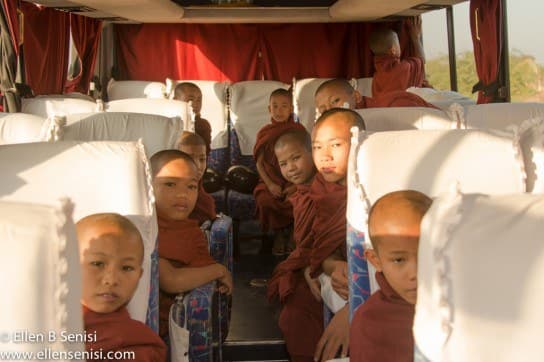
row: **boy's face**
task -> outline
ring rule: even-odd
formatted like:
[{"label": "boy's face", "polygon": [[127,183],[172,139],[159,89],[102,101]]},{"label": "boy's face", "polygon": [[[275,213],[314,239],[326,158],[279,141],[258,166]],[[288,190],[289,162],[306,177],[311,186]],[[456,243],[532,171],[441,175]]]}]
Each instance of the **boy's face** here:
[{"label": "boy's face", "polygon": [[199,179],[200,180],[204,174],[207,166],[206,146],[202,145],[179,145],[179,150],[188,154],[193,160],[197,166]]},{"label": "boy's face", "polygon": [[358,91],[354,91],[350,94],[342,87],[333,84],[322,89],[316,94],[315,99],[315,105],[319,114],[321,114],[330,109],[335,108],[342,108],[355,109],[356,104],[360,96]]},{"label": "boy's face", "polygon": [[198,116],[200,116],[202,104],[202,94],[200,90],[200,89],[193,87],[184,87],[183,91],[179,100],[186,102],[192,101],[192,108],[194,113]]},{"label": "boy's face", "polygon": [[286,180],[296,185],[301,184],[308,183],[315,173],[315,169],[313,163],[311,154],[304,146],[297,142],[287,142],[279,147],[275,147],[275,154],[278,160],[278,161],[282,175]]},{"label": "boy's face", "polygon": [[275,95],[270,98],[268,109],[271,116],[276,122],[286,122],[289,118],[292,112],[293,112],[293,108],[292,103],[289,97],[282,95]]},{"label": "boy's face", "polygon": [[118,225],[98,223],[81,231],[77,230],[80,244],[80,259],[82,274],[82,304],[91,310],[98,313],[111,313],[128,303],[134,294],[143,271],[141,264],[143,257],[143,247],[141,239],[138,235],[124,231]]},{"label": "boy's face", "polygon": [[348,158],[350,147],[350,123],[345,114],[337,113],[332,115],[318,125],[312,132],[312,152],[314,163],[318,172],[322,174],[325,180],[329,182],[336,182],[345,185],[345,179],[347,175]]},{"label": "boy's face", "polygon": [[186,220],[195,207],[198,194],[198,172],[195,166],[183,159],[174,159],[164,165],[158,172],[153,180],[153,184],[156,202],[157,215],[162,218],[169,221],[175,221]]}]

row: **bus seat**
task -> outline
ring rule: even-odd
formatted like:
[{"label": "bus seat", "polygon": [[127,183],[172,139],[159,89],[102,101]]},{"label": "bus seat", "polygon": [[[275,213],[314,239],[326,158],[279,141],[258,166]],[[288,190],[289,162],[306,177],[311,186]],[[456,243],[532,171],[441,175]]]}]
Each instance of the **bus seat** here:
[{"label": "bus seat", "polygon": [[[74,217],[76,221],[87,215],[102,212],[115,212],[127,216],[138,228],[144,241],[145,255],[143,266],[144,272],[136,292],[128,307],[131,317],[145,323],[149,305],[158,305],[158,290],[150,294],[150,284],[152,277],[158,280],[158,273],[152,276],[150,271],[152,264],[151,255],[155,248],[157,237],[157,226],[152,192],[150,167],[141,143],[131,142],[87,142],[63,141],[63,142],[8,145],[0,146],[0,169],[2,169],[2,179],[0,183],[0,200],[49,204],[61,197],[70,197],[75,204]],[[150,317],[148,325],[157,327],[158,310]]]},{"label": "bus seat", "polygon": [[100,112],[102,113],[70,115],[66,117],[66,123],[60,126],[59,136],[61,140],[94,141],[136,141],[141,138],[145,147],[146,154],[150,157],[155,153],[161,150],[175,148],[178,139],[182,131],[183,126],[180,117],[169,118],[157,115],[116,112]]},{"label": "bus seat", "polygon": [[429,103],[430,103],[443,110],[447,110],[452,104],[456,103],[465,106],[475,105],[475,100],[455,91],[445,90],[439,90],[432,88],[427,88],[411,87],[405,90],[412,93],[417,95],[422,98]]},{"label": "bus seat", "polygon": [[348,174],[348,199],[347,218],[349,231],[347,240],[348,256],[348,268],[351,278],[350,308],[354,311],[375,289],[374,272],[364,257],[364,247],[370,247],[370,242],[367,238],[367,217],[370,206],[380,197],[389,192],[406,189],[413,189],[434,197],[445,191],[457,182],[462,191],[471,192],[484,192],[489,194],[521,193],[526,191],[524,165],[520,155],[519,143],[510,133],[495,131],[467,130],[407,130],[372,133],[353,131]]},{"label": "bus seat", "polygon": [[318,87],[324,82],[332,78],[307,78],[303,79],[295,79],[293,89],[293,98],[295,110],[299,120],[306,128],[310,133],[313,128],[316,118],[315,93]]},{"label": "bus seat", "polygon": [[65,114],[63,115],[82,113],[90,113],[102,111],[100,102],[90,101],[92,100],[69,97],[65,97],[61,95],[53,95],[49,96],[41,96],[33,98],[22,98],[22,112],[36,115],[44,118],[51,117],[54,115]]},{"label": "bus seat", "polygon": [[371,97],[372,97],[372,82],[373,78],[371,77],[367,77],[365,78],[351,79],[356,82],[356,87],[353,88],[357,89],[362,96]]},{"label": "bus seat", "polygon": [[183,122],[183,130],[194,130],[194,125],[190,124],[191,120],[191,113],[187,103],[175,100],[165,99],[130,98],[132,99],[124,99],[107,102],[105,105],[106,112],[126,112],[158,115],[166,117],[180,117]]},{"label": "bus seat", "polygon": [[[3,350],[15,352],[37,353],[49,347],[59,352],[64,351],[84,352],[84,343],[61,342],[61,332],[78,335],[84,332],[81,304],[81,278],[78,245],[74,223],[72,218],[73,204],[67,199],[47,205],[0,201],[0,238],[2,245],[0,256],[2,271],[0,275],[3,296],[0,303],[1,314],[0,323],[4,331],[3,336],[9,335],[8,340],[3,339]],[[27,331],[35,336],[44,335],[44,340],[31,341],[26,338],[19,342],[14,342],[11,338],[16,331]],[[56,334],[56,341],[48,341],[51,332]]]},{"label": "bus seat", "polygon": [[47,119],[34,115],[22,113],[0,113],[0,145],[11,144],[37,142],[44,142],[48,141],[48,136],[49,122]]},{"label": "bus seat", "polygon": [[150,98],[157,99],[166,98],[166,84],[159,82],[131,80],[117,81],[111,77],[107,85],[107,96],[109,101],[132,98]]},{"label": "bus seat", "polygon": [[542,359],[540,332],[544,323],[544,312],[542,308],[544,301],[544,245],[540,236],[544,234],[544,197],[540,195],[522,194],[500,195],[463,194],[456,192],[449,192],[436,199],[422,222],[418,261],[418,292],[414,325],[413,329],[417,352],[427,361],[493,361],[497,362],[516,361],[538,361]]},{"label": "bus seat", "polygon": [[387,108],[369,108],[356,110],[364,119],[367,131],[377,132],[378,131],[390,131],[416,129],[455,129],[457,126],[444,111],[436,109],[421,107],[407,107],[403,108],[393,107]]}]

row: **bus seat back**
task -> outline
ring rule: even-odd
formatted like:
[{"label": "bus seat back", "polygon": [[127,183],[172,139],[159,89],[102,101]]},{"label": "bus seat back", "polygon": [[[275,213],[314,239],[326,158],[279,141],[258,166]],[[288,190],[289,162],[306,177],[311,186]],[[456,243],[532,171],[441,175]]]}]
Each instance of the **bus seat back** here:
[{"label": "bus seat back", "polygon": [[293,94],[295,111],[300,121],[310,133],[316,120],[315,93],[320,84],[332,78],[306,78],[304,79],[298,79],[294,80],[294,90]]},{"label": "bus seat back", "polygon": [[127,112],[162,116],[167,117],[179,117],[183,122],[183,130],[194,130],[194,125],[190,123],[191,121],[191,113],[187,103],[175,100],[165,99],[130,98],[132,99],[124,99],[107,102],[105,105],[106,112]]},{"label": "bus seat back", "polygon": [[113,78],[108,82],[107,89],[108,100],[110,101],[133,98],[146,98],[159,99],[166,98],[166,85],[160,82],[131,80],[117,81]]},{"label": "bus seat back", "polygon": [[372,82],[373,78],[371,77],[367,77],[365,78],[361,78],[355,79],[356,83],[356,88],[362,96],[371,97],[372,97]]},{"label": "bus seat back", "polygon": [[37,142],[44,142],[48,140],[48,135],[49,121],[46,119],[35,115],[20,113],[0,113],[0,145]]},{"label": "bus seat back", "polygon": [[414,336],[418,352],[431,361],[447,360],[472,362],[479,361],[539,361],[542,355],[540,333],[544,320],[543,304],[544,300],[544,245],[540,236],[544,233],[544,196],[528,194],[502,195],[462,194],[451,192],[435,200],[422,221],[418,260],[418,291],[414,327]]},{"label": "bus seat back", "polygon": [[369,108],[356,110],[364,119],[367,131],[375,132],[382,131],[391,131],[417,129],[425,129],[429,130],[434,129],[438,130],[455,129],[456,125],[445,112],[441,110],[423,107],[406,107],[402,108],[396,107],[389,107],[387,108]]},{"label": "bus seat back", "polygon": [[145,255],[143,266],[144,271],[135,295],[129,305],[129,310],[133,318],[145,322],[149,296],[151,255],[156,245],[157,229],[149,165],[141,143],[131,142],[87,142],[65,141],[63,142],[23,144],[0,146],[0,167],[2,171],[2,180],[0,184],[0,200],[50,204],[62,197],[70,197],[75,204],[74,215],[75,221],[93,213],[114,212],[127,216],[138,228],[144,241]]},{"label": "bus seat back", "polygon": [[91,100],[71,97],[65,97],[53,95],[51,96],[41,96],[34,98],[22,98],[22,112],[36,115],[45,118],[61,114],[65,115],[81,113],[90,113],[100,111],[101,105],[97,102]]}]

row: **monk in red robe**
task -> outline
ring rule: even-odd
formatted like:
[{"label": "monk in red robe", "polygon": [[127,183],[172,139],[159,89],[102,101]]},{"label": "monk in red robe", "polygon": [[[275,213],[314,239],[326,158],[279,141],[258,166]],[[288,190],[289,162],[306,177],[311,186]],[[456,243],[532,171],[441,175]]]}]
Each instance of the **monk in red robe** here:
[{"label": "monk in red robe", "polygon": [[371,49],[374,54],[374,64],[375,70],[372,83],[372,97],[378,97],[393,91],[404,91],[410,87],[425,87],[429,86],[425,79],[423,50],[421,42],[421,21],[420,17],[416,17],[411,21],[412,30],[410,33],[411,41],[414,45],[415,51],[415,56],[411,57],[406,57],[401,59],[401,51],[397,33],[389,29],[380,29],[375,31],[370,35],[369,44]]},{"label": "monk in red robe", "polygon": [[288,227],[293,223],[292,206],[286,197],[295,190],[294,186],[283,178],[274,152],[274,145],[279,136],[290,130],[297,129],[305,129],[302,125],[294,122],[292,100],[290,92],[284,89],[277,89],[271,93],[268,109],[271,115],[271,123],[261,128],[258,133],[253,153],[260,179],[253,192],[256,204],[256,212],[264,231],[274,230],[276,235],[273,248],[274,254],[282,254],[290,237],[290,231]]},{"label": "monk in red robe", "polygon": [[315,105],[320,114],[332,108],[340,107],[350,109],[372,108],[385,107],[421,107],[438,108],[427,102],[415,94],[404,91],[395,91],[376,97],[364,97],[356,90],[351,85],[347,80],[339,78],[326,81],[319,86],[315,94]]},{"label": "monk in red robe", "polygon": [[211,135],[212,129],[209,121],[201,117],[202,99],[202,93],[200,89],[196,84],[189,82],[183,82],[178,84],[177,84],[174,90],[174,95],[173,99],[188,102],[192,102],[192,109],[195,116],[195,133],[199,135],[204,140],[206,148],[206,155],[209,155],[211,148]]},{"label": "monk in red robe", "polygon": [[414,353],[414,342],[412,330],[417,294],[417,259],[421,220],[431,204],[431,199],[422,193],[410,190],[389,193],[377,200],[369,212],[369,235],[373,248],[365,250],[365,256],[377,270],[376,277],[380,289],[356,310],[351,326],[350,351],[350,360],[358,362],[371,362],[375,361],[394,362],[413,361]]},{"label": "monk in red robe", "polygon": [[189,216],[190,219],[197,220],[200,225],[207,220],[212,220],[216,219],[215,201],[211,195],[206,192],[203,186],[203,179],[202,179],[207,167],[206,142],[197,133],[183,132],[178,143],[178,149],[191,157],[197,166],[199,174],[199,185],[197,201],[194,210]]},{"label": "monk in red robe", "polygon": [[310,136],[304,129],[289,131],[278,138],[274,148],[276,157],[283,176],[286,180],[296,185],[296,191],[288,197],[293,206],[295,249],[286,260],[280,263],[275,269],[268,285],[268,297],[270,301],[278,297],[282,305],[279,321],[279,325],[285,340],[291,361],[305,361],[312,362],[315,350],[323,331],[323,307],[321,300],[318,281],[309,278],[305,270],[308,269],[313,241],[312,225],[315,213],[313,201],[310,197],[310,186],[315,174],[315,168],[312,160]]},{"label": "monk in red robe", "polygon": [[193,289],[216,279],[220,283],[219,292],[230,294],[232,290],[232,277],[226,267],[215,262],[209,254],[205,235],[199,227],[197,221],[188,218],[193,210],[197,199],[198,181],[198,169],[191,157],[178,150],[165,150],[157,153],[151,157],[151,163],[158,221],[159,225],[159,279],[160,295],[159,299],[160,335],[164,337],[168,334],[168,317],[170,308],[174,301],[176,295]]},{"label": "monk in red robe", "polygon": [[[127,360],[132,360],[153,362],[166,361],[166,346],[159,336],[143,323],[130,318],[126,306],[134,294],[143,271],[142,264],[144,253],[143,243],[138,229],[126,218],[118,214],[104,213],[106,214],[94,214],[81,219],[77,224],[77,234],[79,242],[80,258],[82,274],[82,300],[85,332],[95,337],[86,341],[86,351],[102,351],[104,359],[111,352],[126,352]],[[132,352],[134,359],[128,356]]]}]

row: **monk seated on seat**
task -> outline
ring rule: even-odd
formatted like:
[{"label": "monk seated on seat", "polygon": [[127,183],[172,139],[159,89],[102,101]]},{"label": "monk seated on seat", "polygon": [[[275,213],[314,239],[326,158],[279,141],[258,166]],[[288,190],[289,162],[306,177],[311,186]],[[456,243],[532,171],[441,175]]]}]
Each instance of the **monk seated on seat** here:
[{"label": "monk seated on seat", "polygon": [[296,186],[296,191],[288,197],[293,206],[294,226],[293,236],[296,246],[294,251],[287,258],[276,267],[269,282],[267,295],[270,301],[279,298],[282,305],[279,320],[279,325],[285,340],[291,361],[312,361],[317,344],[323,332],[323,307],[320,294],[319,283],[318,279],[308,279],[307,283],[305,278],[308,274],[311,250],[313,243],[312,225],[314,220],[315,210],[310,194],[310,187],[316,172],[312,159],[311,138],[305,129],[288,131],[278,138],[274,148],[275,152],[283,177]]},{"label": "monk seated on seat", "polygon": [[277,255],[285,254],[288,245],[291,239],[291,229],[293,221],[292,206],[286,197],[295,190],[294,185],[286,181],[283,177],[274,152],[274,146],[277,139],[286,132],[293,129],[305,129],[302,125],[294,122],[291,92],[281,88],[271,92],[268,109],[271,116],[271,123],[261,128],[258,132],[253,152],[260,179],[253,192],[256,205],[256,212],[264,232],[272,229],[275,233],[275,238],[273,246],[273,253]]},{"label": "monk seated on seat", "polygon": [[197,166],[199,179],[198,186],[198,196],[195,207],[189,217],[191,219],[197,220],[200,226],[207,220],[213,221],[216,217],[215,199],[204,190],[203,183],[203,177],[207,167],[207,163],[206,144],[203,138],[197,134],[186,131],[182,133],[177,146],[179,150],[189,155],[193,160]]},{"label": "monk seated on seat", "polygon": [[327,360],[335,357],[339,354],[343,357],[347,356],[349,341],[349,305],[346,301],[347,295],[343,298],[333,293],[324,293],[323,282],[330,282],[330,275],[337,269],[341,270],[347,267],[346,234],[346,222],[347,193],[346,180],[351,137],[350,130],[355,125],[364,131],[365,127],[363,119],[359,114],[352,110],[340,108],[333,108],[323,113],[317,120],[312,133],[313,160],[318,172],[310,188],[310,195],[315,206],[315,214],[312,230],[314,237],[314,241],[310,256],[310,277],[315,278],[320,277],[322,288],[322,295],[324,302],[335,314],[326,328],[317,345],[314,360]]},{"label": "monk seated on seat", "polygon": [[198,194],[199,171],[192,158],[184,152],[177,150],[163,150],[153,155],[150,159],[153,177],[153,187],[155,192],[157,215],[159,227],[158,239],[159,263],[159,320],[160,336],[164,339],[168,339],[169,312],[177,294],[186,292],[212,281],[217,280],[219,284],[219,291],[231,295],[232,287],[232,276],[225,266],[216,262],[209,254],[206,236],[199,226],[198,221],[188,218],[195,206]]},{"label": "monk seated on seat", "polygon": [[185,102],[192,102],[192,109],[195,116],[195,133],[202,137],[204,139],[206,147],[206,156],[209,155],[211,148],[211,141],[212,137],[211,135],[212,129],[208,120],[201,118],[202,98],[202,93],[200,89],[196,84],[189,82],[183,82],[178,84],[177,84],[174,90],[174,100],[179,100]]},{"label": "monk seated on seat", "polygon": [[429,85],[425,79],[424,64],[424,54],[421,39],[421,17],[415,17],[408,23],[411,27],[410,36],[410,41],[414,45],[415,53],[413,57],[406,57],[401,59],[401,50],[397,33],[390,29],[379,29],[372,32],[369,39],[369,44],[374,56],[374,65],[375,71],[373,75],[372,88],[372,93],[373,97],[379,97],[387,93],[397,91],[404,91],[410,87],[428,87]]},{"label": "monk seated on seat", "polygon": [[315,94],[315,104],[319,114],[331,108],[339,107],[351,109],[391,107],[423,107],[436,108],[435,106],[427,102],[420,97],[412,93],[404,91],[395,91],[376,97],[369,97],[363,96],[356,90],[351,85],[346,79],[338,78],[326,81],[319,86]]},{"label": "monk seated on seat", "polygon": [[[142,262],[144,255],[143,241],[138,230],[131,221],[121,215],[104,213],[87,216],[77,223],[77,234],[79,242],[80,258],[83,282],[82,299],[85,329],[86,335],[92,335],[96,337],[86,341],[86,351],[103,351],[103,358],[109,352],[134,352],[134,358],[125,358],[129,360],[146,361],[151,362],[166,361],[166,346],[159,336],[144,324],[131,318],[126,308],[135,291],[143,271]],[[106,359],[113,359],[112,355]]]},{"label": "monk seated on seat", "polygon": [[365,250],[365,256],[377,270],[376,278],[380,288],[363,304],[356,311],[351,325],[350,352],[350,360],[356,362],[372,362],[376,361],[391,362],[414,361],[414,340],[412,331],[417,293],[417,260],[421,221],[431,204],[431,199],[422,193],[410,190],[389,193],[377,200],[370,210],[368,222],[369,235],[373,248]]}]

